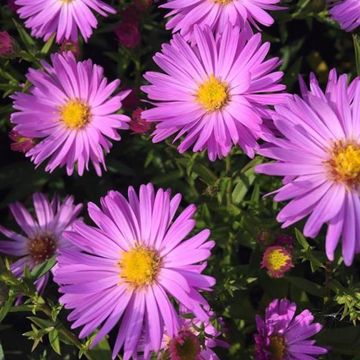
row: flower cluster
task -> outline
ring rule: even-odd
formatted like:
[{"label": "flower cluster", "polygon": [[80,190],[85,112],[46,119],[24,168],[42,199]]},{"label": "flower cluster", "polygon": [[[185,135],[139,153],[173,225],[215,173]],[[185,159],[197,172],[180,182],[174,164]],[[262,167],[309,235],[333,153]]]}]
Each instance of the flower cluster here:
[{"label": "flower cluster", "polygon": [[[172,32],[170,41],[164,43],[152,59],[158,68],[143,75],[144,84],[131,93],[145,93],[144,106],[133,100],[131,117],[123,114],[129,90],[119,91],[120,79],[108,81],[103,69],[90,59],[82,60],[81,44],[89,40],[100,19],[117,11],[102,0],[16,0],[7,2],[35,37],[48,41],[41,54],[56,41],[59,51],[50,55],[50,61],[41,60],[27,70],[26,84],[18,84],[12,95],[11,150],[23,153],[38,167],[45,163],[45,171],[50,173],[65,166],[67,176],[83,176],[92,164],[98,177],[106,170],[105,156],[127,129],[138,135],[150,132],[153,144],[169,139],[178,143],[177,152],[206,152],[210,162],[225,158],[236,148],[250,158],[260,155],[273,161],[256,165],[256,173],[282,177],[282,186],[274,192],[276,202],[288,201],[276,218],[284,229],[304,219],[304,236],[317,238],[326,226],[325,249],[328,260],[335,261],[337,246],[341,243],[344,264],[350,266],[360,249],[360,76],[349,82],[348,76],[331,70],[325,91],[314,75],[310,75],[310,87],[300,78],[301,96],[286,93],[280,59],[270,55],[270,43],[263,41],[261,29],[273,23],[272,11],[285,10],[278,0],[166,0],[159,7],[168,10],[166,27]],[[218,360],[217,347],[228,348],[222,321],[212,309],[208,299],[216,283],[215,278],[204,273],[216,242],[209,239],[211,230],[196,227],[196,205],[181,206],[182,196],[168,189],[155,189],[151,182],[136,189],[129,185],[126,196],[113,189],[99,199],[99,205],[89,201],[85,219],[80,217],[83,204],[75,204],[73,196],[48,198],[43,192],[33,194],[33,214],[19,202],[10,205],[11,214],[23,232],[17,233],[0,225],[0,252],[15,259],[9,267],[16,280],[24,278],[28,272],[54,258],[55,266],[34,282],[38,293],[42,293],[51,276],[58,286],[60,304],[64,307],[72,329],[80,328],[79,339],[88,338],[91,349],[110,334],[113,360],[121,353],[124,360],[134,359],[207,360]],[[329,350],[310,339],[323,329],[308,309],[296,315],[297,305],[286,299],[275,299],[269,304],[264,318],[256,317],[255,360],[315,360]],[[295,266],[295,252],[292,237],[280,233],[271,243],[265,232],[260,237],[263,252],[260,267],[265,269],[271,278],[281,278]],[[152,1],[137,0],[119,15],[120,22],[111,28],[124,51],[130,58],[142,45],[140,19],[152,5]],[[346,31],[354,31],[360,25],[360,3],[355,0],[327,0],[330,15]],[[17,42],[5,31],[0,31],[0,57],[8,59],[18,56]]]}]

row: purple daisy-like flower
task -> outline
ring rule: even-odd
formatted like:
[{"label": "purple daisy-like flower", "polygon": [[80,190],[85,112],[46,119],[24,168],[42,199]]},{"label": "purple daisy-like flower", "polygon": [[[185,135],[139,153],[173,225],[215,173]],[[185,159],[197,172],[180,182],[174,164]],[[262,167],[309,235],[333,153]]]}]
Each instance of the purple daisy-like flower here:
[{"label": "purple daisy-like flower", "polygon": [[72,174],[76,165],[79,176],[83,174],[85,169],[88,170],[89,162],[91,161],[98,175],[102,173],[101,167],[105,168],[104,152],[108,153],[112,145],[109,139],[118,141],[121,137],[116,130],[128,128],[129,117],[117,113],[121,108],[123,99],[127,96],[128,92],[121,92],[114,96],[110,96],[120,84],[119,79],[109,83],[103,74],[103,68],[94,64],[89,60],[77,62],[73,54],[70,52],[51,55],[52,65],[43,62],[43,70],[30,69],[27,78],[33,85],[29,94],[19,92],[13,95],[15,112],[11,115],[11,122],[17,126],[13,127],[21,136],[40,139],[35,146],[26,153],[37,166],[47,159],[46,171],[52,172],[56,168],[66,166],[68,175]]},{"label": "purple daisy-like flower", "polygon": [[[0,239],[0,252],[4,254],[21,258],[11,265],[11,270],[17,278],[22,276],[26,266],[31,270],[36,266],[48,260],[60,250],[71,246],[63,237],[64,231],[71,229],[73,222],[77,219],[82,208],[82,205],[75,205],[73,197],[69,196],[62,202],[56,197],[49,201],[45,194],[39,193],[33,194],[33,203],[35,211],[35,219],[21,203],[15,203],[10,205],[10,210],[15,220],[23,231],[23,234],[16,233],[0,225],[0,233],[5,236],[8,240],[4,240]],[[48,280],[48,274],[46,274],[38,279],[35,284],[39,293],[43,290]]]},{"label": "purple daisy-like flower", "polygon": [[302,311],[299,315],[295,316],[296,308],[296,304],[291,302],[286,299],[276,299],[271,302],[266,310],[264,321],[260,316],[256,316],[256,321],[258,334],[255,335],[256,351],[255,356],[255,360],[315,360],[320,355],[327,353],[327,349],[315,345],[315,340],[309,339],[316,334],[322,329],[322,325],[318,323],[313,323],[314,319],[312,313],[308,310]]},{"label": "purple daisy-like flower", "polygon": [[128,200],[117,191],[110,191],[101,201],[101,209],[91,202],[88,207],[89,215],[97,227],[93,227],[80,222],[75,223],[73,231],[65,233],[67,238],[77,249],[62,252],[59,257],[59,267],[55,275],[55,280],[60,286],[61,295],[60,302],[68,309],[72,309],[68,319],[74,322],[72,328],[83,326],[80,337],[85,337],[100,328],[91,346],[99,342],[112,328],[120,324],[113,351],[113,358],[124,346],[124,360],[136,357],[138,352],[143,352],[144,359],[149,359],[151,352],[160,350],[165,327],[168,334],[172,337],[176,335],[180,329],[180,319],[169,296],[187,308],[201,320],[206,322],[208,315],[203,308],[209,306],[199,291],[209,291],[215,282],[213,278],[202,274],[214,242],[207,240],[210,232],[206,229],[184,241],[196,224],[193,218],[196,209],[194,205],[190,205],[175,219],[175,215],[181,200],[180,193],[172,197],[170,191],[159,190],[155,192],[152,184],[140,186],[139,197],[131,186],[128,191]]},{"label": "purple daisy-like flower", "polygon": [[195,25],[208,26],[216,33],[222,33],[228,24],[239,27],[241,29],[250,29],[250,24],[258,28],[258,24],[269,26],[273,24],[274,20],[268,13],[269,10],[278,10],[283,9],[277,5],[281,0],[189,0],[169,0],[160,7],[172,10],[167,16],[172,17],[167,24],[167,29],[171,29],[174,33],[178,31],[188,40],[193,39]]},{"label": "purple daisy-like flower", "polygon": [[330,8],[329,12],[332,18],[340,24],[341,28],[345,30],[350,32],[357,28],[360,24],[360,2],[357,0],[328,0],[328,5],[329,3]]},{"label": "purple daisy-like flower", "polygon": [[[166,334],[163,342],[163,346],[165,350],[164,354],[164,358],[169,358],[169,360],[220,360],[213,348],[219,347],[228,348],[230,345],[221,338],[223,334],[218,328],[224,329],[222,318],[216,318],[214,311],[208,311],[209,319],[205,322],[196,318],[191,318],[189,311],[181,307],[179,312],[182,314],[181,323],[181,329],[175,337],[169,338]],[[217,322],[217,327],[213,326],[213,321]]]},{"label": "purple daisy-like flower", "polygon": [[32,36],[38,38],[42,38],[46,41],[54,34],[56,34],[56,41],[60,43],[65,40],[77,41],[79,31],[86,42],[89,39],[93,31],[97,26],[98,23],[93,11],[105,17],[110,13],[116,13],[115,9],[104,2],[100,0],[31,0],[15,0],[18,15],[25,20],[26,27],[30,28]]},{"label": "purple daisy-like flower", "polygon": [[301,81],[303,99],[295,95],[284,105],[278,105],[273,115],[273,121],[281,136],[269,136],[267,145],[260,150],[260,154],[276,160],[276,162],[257,166],[257,171],[270,175],[284,176],[284,186],[276,191],[275,201],[291,200],[289,204],[282,209],[277,218],[286,227],[308,216],[304,229],[304,235],[313,238],[317,236],[323,225],[327,223],[326,252],[330,260],[334,260],[334,252],[341,238],[344,261],[346,265],[351,265],[355,253],[360,253],[360,199],[359,195],[360,183],[360,130],[359,126],[360,112],[359,104],[360,98],[360,78],[356,78],[349,86],[347,75],[342,75],[338,78],[335,70],[331,70],[326,91],[322,91],[315,77],[311,76],[309,92]]},{"label": "purple daisy-like flower", "polygon": [[184,137],[178,149],[181,153],[192,147],[194,152],[207,149],[210,161],[227,156],[234,144],[239,146],[252,158],[258,145],[257,140],[262,133],[262,117],[267,116],[268,107],[285,101],[286,94],[280,93],[286,87],[278,83],[284,74],[275,70],[279,64],[279,58],[265,60],[270,48],[270,43],[261,44],[261,34],[246,37],[239,29],[228,24],[225,28],[222,36],[215,37],[209,27],[203,29],[195,27],[196,47],[191,47],[181,35],[176,34],[171,42],[162,46],[162,52],[155,55],[154,60],[165,73],[155,72],[147,72],[144,76],[150,84],[141,88],[156,107],[142,112],[144,120],[157,123],[154,133],[153,142],[159,142],[177,133],[175,140]]}]

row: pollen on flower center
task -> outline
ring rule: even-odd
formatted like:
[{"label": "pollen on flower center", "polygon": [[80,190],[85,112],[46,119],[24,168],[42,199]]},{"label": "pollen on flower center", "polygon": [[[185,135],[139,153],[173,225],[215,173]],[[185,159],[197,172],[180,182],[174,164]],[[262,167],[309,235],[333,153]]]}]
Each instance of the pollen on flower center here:
[{"label": "pollen on flower center", "polygon": [[351,143],[337,142],[334,146],[331,152],[331,159],[327,162],[330,166],[330,170],[332,178],[339,182],[343,183],[350,187],[358,186],[360,183],[360,145],[356,143]]},{"label": "pollen on flower center", "polygon": [[84,103],[79,100],[69,100],[65,105],[60,108],[60,115],[61,119],[68,129],[80,129],[84,127],[88,123],[90,119],[90,109],[88,105]]},{"label": "pollen on flower center", "polygon": [[119,266],[121,270],[120,275],[121,278],[130,285],[136,288],[149,285],[155,281],[157,277],[160,268],[161,262],[158,252],[152,249],[146,247],[140,246],[132,249],[127,252],[124,252],[120,261]]},{"label": "pollen on flower center", "polygon": [[170,359],[173,360],[197,360],[199,355],[201,351],[200,343],[198,337],[189,330],[182,330],[177,337],[172,339],[169,345]]},{"label": "pollen on flower center", "polygon": [[272,269],[276,271],[280,269],[288,263],[289,259],[289,255],[286,253],[281,249],[275,249],[273,250],[267,254],[267,259],[268,263]]},{"label": "pollen on flower center", "polygon": [[213,111],[218,110],[224,107],[228,103],[229,99],[228,88],[227,84],[220,81],[212,75],[207,81],[200,85],[196,97],[198,102],[208,111]]},{"label": "pollen on flower center", "polygon": [[280,335],[274,335],[270,336],[270,344],[269,348],[271,355],[271,360],[283,360],[285,359],[286,349],[286,343],[284,337]]},{"label": "pollen on flower center", "polygon": [[269,246],[264,253],[262,261],[262,268],[266,268],[268,273],[270,277],[278,278],[282,277],[288,271],[293,267],[292,256],[290,252],[284,247],[275,245],[276,246]]},{"label": "pollen on flower center", "polygon": [[234,0],[214,0],[215,3],[222,5],[226,5],[233,1]]},{"label": "pollen on flower center", "polygon": [[35,264],[39,264],[45,261],[50,259],[55,253],[57,244],[56,245],[56,240],[53,235],[45,233],[43,234],[39,234],[29,240],[29,244],[28,248],[31,259],[33,260]]}]

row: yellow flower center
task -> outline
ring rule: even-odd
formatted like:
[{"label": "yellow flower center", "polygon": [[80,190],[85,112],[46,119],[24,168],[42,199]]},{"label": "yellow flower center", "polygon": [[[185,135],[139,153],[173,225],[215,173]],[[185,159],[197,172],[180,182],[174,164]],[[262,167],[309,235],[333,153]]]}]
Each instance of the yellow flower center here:
[{"label": "yellow flower center", "polygon": [[281,269],[287,265],[291,259],[290,255],[285,252],[281,249],[280,248],[276,248],[268,253],[267,256],[267,263],[268,261],[269,270],[276,271],[280,270]]},{"label": "yellow flower center", "polygon": [[270,336],[270,345],[269,349],[271,354],[271,360],[283,360],[286,352],[286,345],[284,337],[280,335],[272,335],[274,336]]},{"label": "yellow flower center", "polygon": [[213,1],[217,4],[223,5],[226,5],[233,1],[234,0],[215,0]]},{"label": "yellow flower center", "polygon": [[360,145],[355,143],[347,143],[339,142],[334,145],[332,152],[332,156],[328,163],[330,166],[330,170],[332,178],[339,182],[343,183],[350,187],[358,186],[360,183]]},{"label": "yellow flower center", "polygon": [[202,105],[204,109],[211,112],[222,108],[228,103],[229,99],[228,88],[227,84],[224,83],[215,78],[212,74],[209,79],[200,85],[196,96],[198,103]]},{"label": "yellow flower center", "polygon": [[161,261],[158,253],[154,250],[141,246],[134,248],[127,252],[124,252],[120,261],[119,266],[121,270],[120,275],[121,278],[130,285],[135,288],[141,287],[149,285],[155,281],[159,272]]},{"label": "yellow flower center", "polygon": [[55,253],[56,249],[56,239],[50,234],[39,234],[29,240],[28,250],[31,257],[35,264],[39,264],[45,261],[50,259]]},{"label": "yellow flower center", "polygon": [[60,108],[60,113],[61,119],[68,129],[80,129],[84,127],[89,122],[91,114],[90,113],[90,109],[88,105],[84,103],[79,100],[69,100],[65,105]]}]

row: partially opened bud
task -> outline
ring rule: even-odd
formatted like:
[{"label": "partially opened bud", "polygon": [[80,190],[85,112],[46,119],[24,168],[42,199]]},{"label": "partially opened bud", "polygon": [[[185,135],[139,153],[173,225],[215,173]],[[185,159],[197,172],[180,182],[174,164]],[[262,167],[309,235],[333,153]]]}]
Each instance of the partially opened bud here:
[{"label": "partially opened bud", "polygon": [[3,31],[1,32],[0,33],[0,57],[12,57],[15,53],[15,40],[10,36],[8,32],[4,31]]},{"label": "partially opened bud", "polygon": [[36,143],[35,143],[34,139],[26,137],[23,136],[16,131],[15,130],[11,130],[9,134],[9,138],[13,141],[11,145],[10,144],[11,148],[12,151],[25,153],[35,146]]},{"label": "partially opened bud", "polygon": [[137,22],[123,21],[118,26],[115,31],[115,34],[120,44],[127,48],[134,48],[140,43],[141,37]]}]

